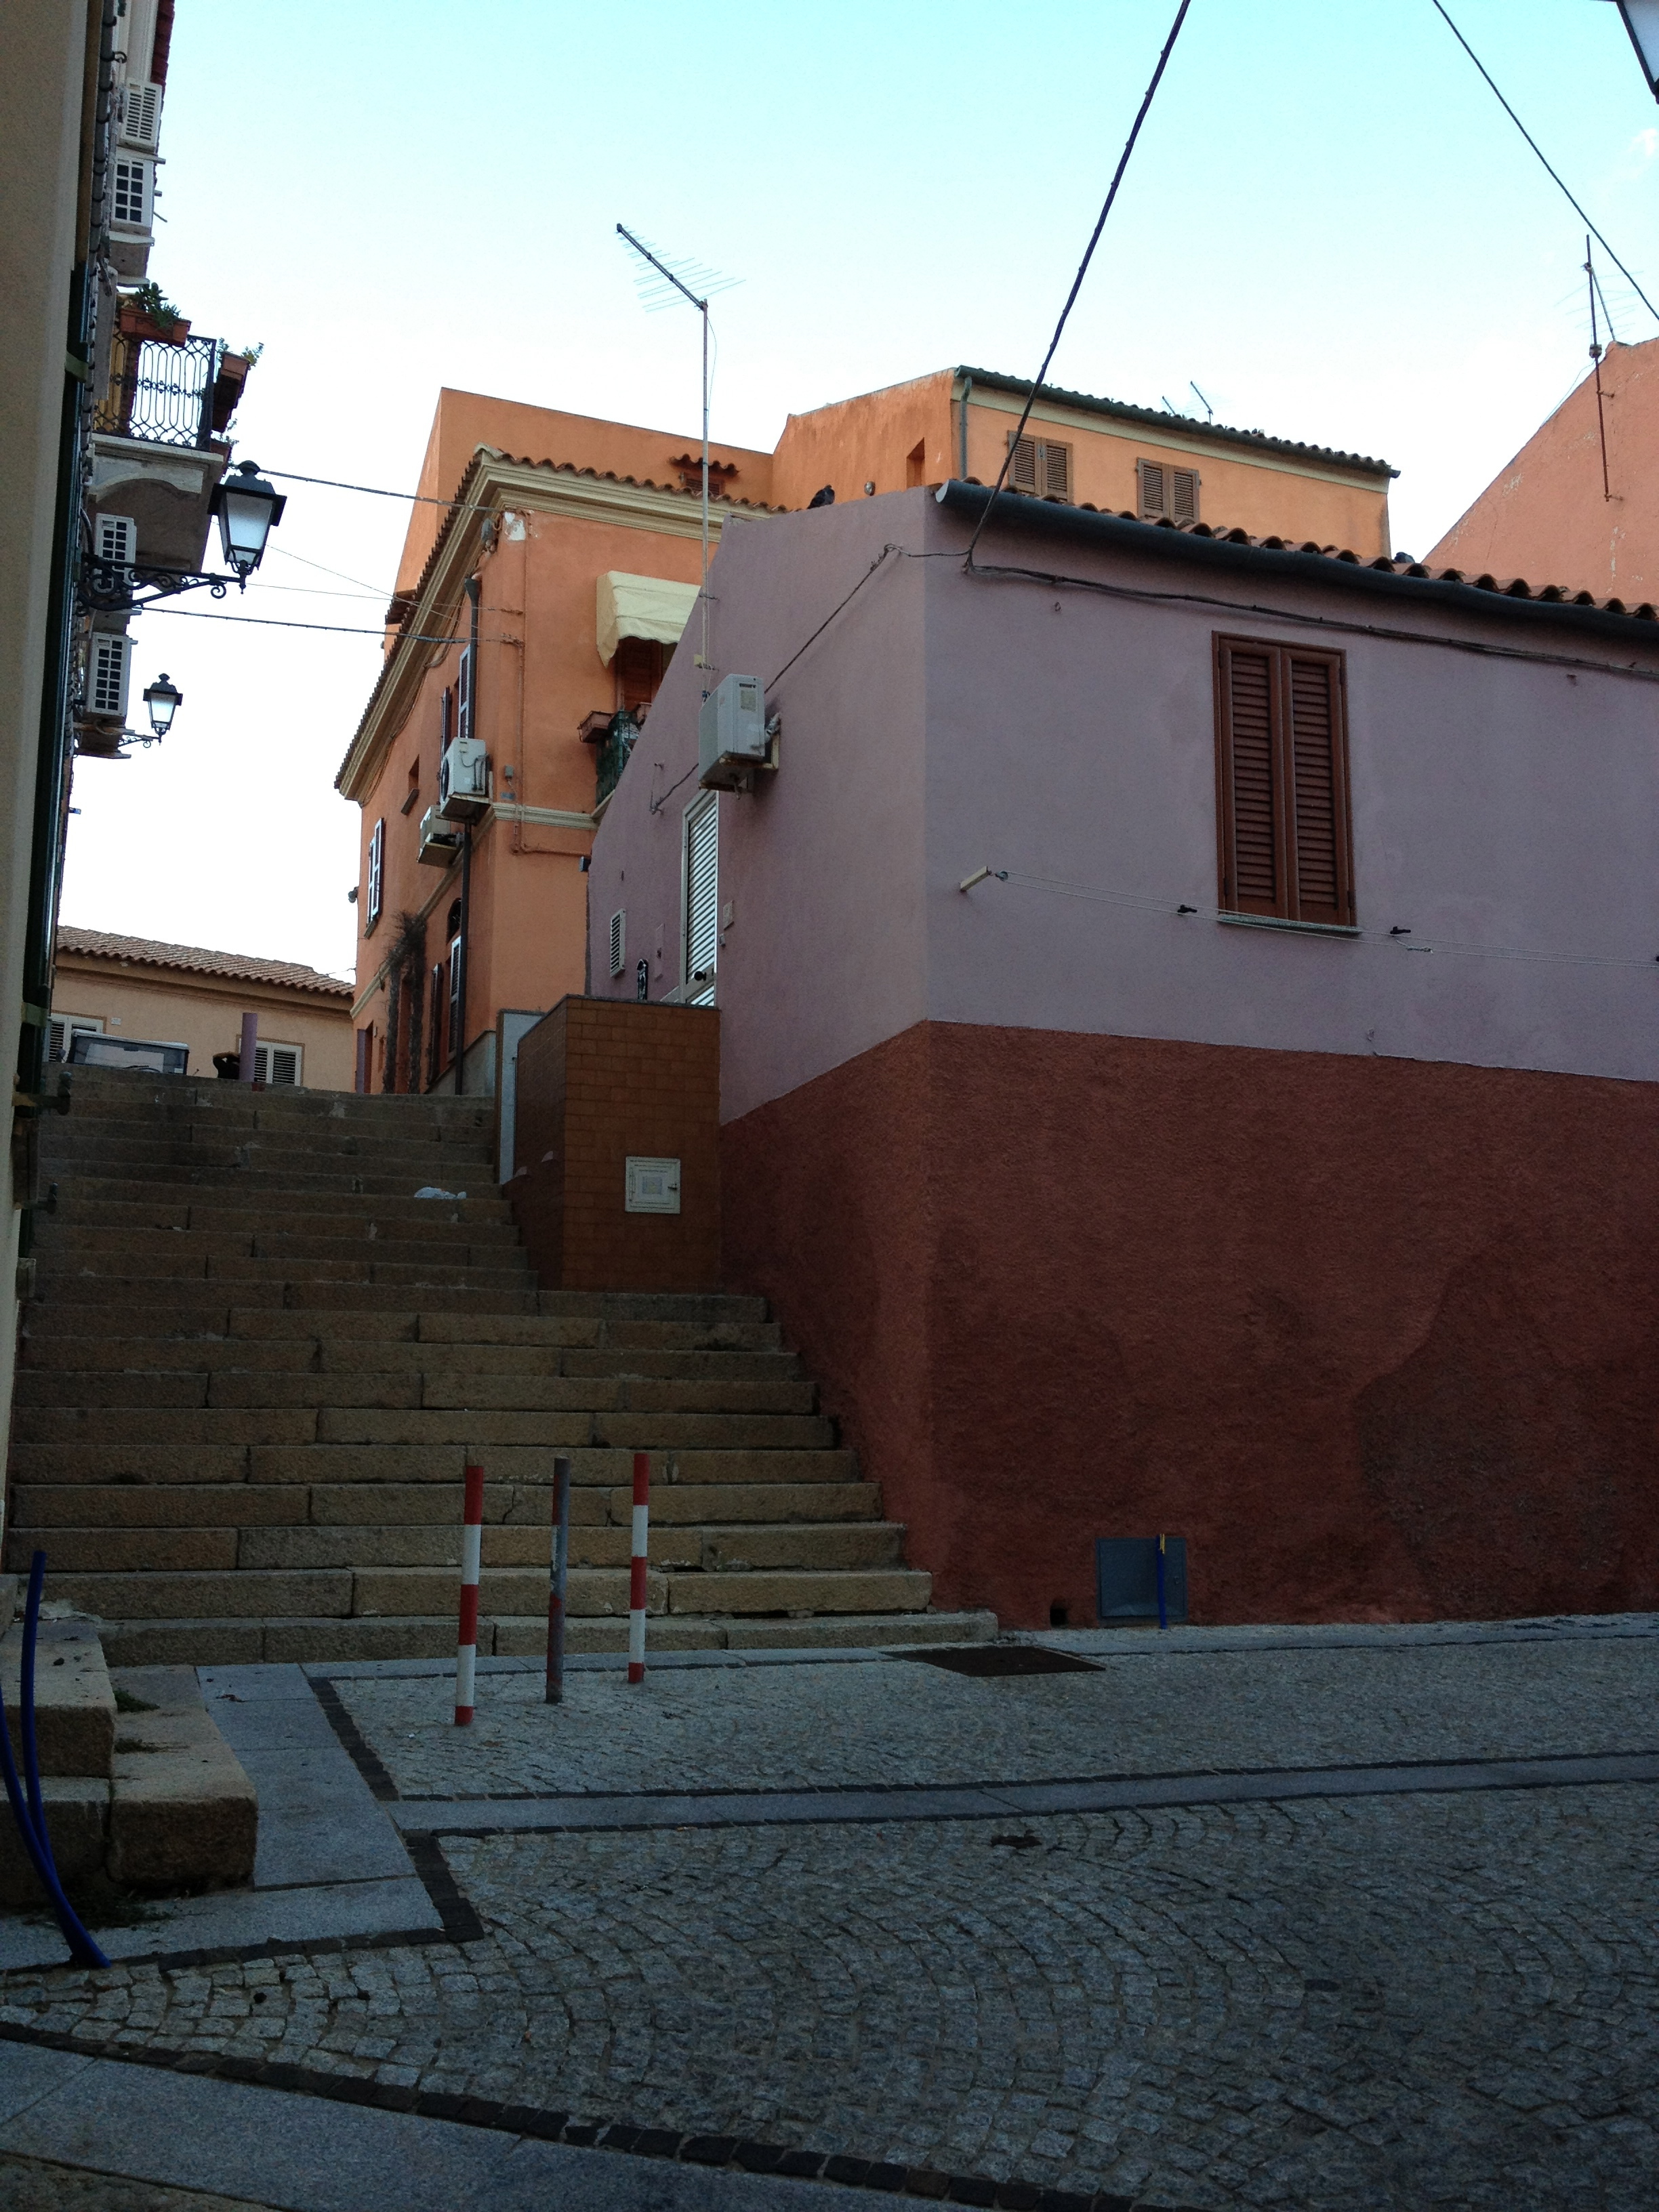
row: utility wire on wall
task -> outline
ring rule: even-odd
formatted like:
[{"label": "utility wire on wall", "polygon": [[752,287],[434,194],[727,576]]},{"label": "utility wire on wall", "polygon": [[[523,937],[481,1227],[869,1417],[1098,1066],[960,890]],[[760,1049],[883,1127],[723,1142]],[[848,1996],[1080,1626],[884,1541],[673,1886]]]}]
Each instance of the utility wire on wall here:
[{"label": "utility wire on wall", "polygon": [[1432,0],[1432,3],[1550,177],[1633,289],[1645,307],[1659,321],[1659,312],[1596,227],[1510,104],[1440,0]]},{"label": "utility wire on wall", "polygon": [[1190,5],[1190,0],[1181,0],[1176,17],[1119,160],[1099,216],[1070,289],[1041,367],[1006,453],[990,497],[967,548],[966,562],[971,567],[975,548],[998,496],[1003,490],[1017,447],[1024,431],[1116,197],[1135,145]]}]

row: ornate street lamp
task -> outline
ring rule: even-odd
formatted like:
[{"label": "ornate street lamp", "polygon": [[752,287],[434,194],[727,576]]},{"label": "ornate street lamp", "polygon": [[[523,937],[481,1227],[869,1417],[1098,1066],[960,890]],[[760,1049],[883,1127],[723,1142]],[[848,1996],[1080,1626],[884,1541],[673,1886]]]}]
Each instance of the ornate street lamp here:
[{"label": "ornate street lamp", "polygon": [[157,679],[146,687],[143,696],[149,717],[151,727],[156,738],[164,738],[169,731],[176,709],[182,702],[182,695],[165,672]]},{"label": "ornate street lamp", "polygon": [[1620,10],[1651,92],[1659,98],[1659,0],[1618,0]]},{"label": "ornate street lamp", "polygon": [[212,511],[218,516],[223,558],[239,580],[244,581],[259,565],[271,527],[281,520],[286,499],[258,473],[257,465],[246,460],[222,481],[214,493]]}]

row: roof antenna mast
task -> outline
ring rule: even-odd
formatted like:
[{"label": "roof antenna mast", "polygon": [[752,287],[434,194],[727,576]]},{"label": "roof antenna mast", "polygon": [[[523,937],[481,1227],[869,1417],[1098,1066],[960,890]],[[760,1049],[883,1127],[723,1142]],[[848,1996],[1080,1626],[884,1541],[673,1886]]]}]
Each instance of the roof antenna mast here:
[{"label": "roof antenna mast", "polygon": [[1593,264],[1590,237],[1586,235],[1586,261],[1583,264],[1589,282],[1591,337],[1589,350],[1594,369],[1605,501],[1611,498],[1601,367],[1603,349],[1600,342],[1596,306],[1597,286]]},{"label": "roof antenna mast", "polygon": [[616,232],[653,273],[637,272],[636,279],[642,301],[650,311],[672,304],[677,294],[698,311],[702,323],[702,399],[701,538],[702,588],[699,594],[702,616],[700,669],[708,665],[708,610],[706,587],[709,562],[709,478],[710,344],[709,299],[714,294],[738,280],[720,278],[714,270],[682,262],[672,265],[618,222]]}]

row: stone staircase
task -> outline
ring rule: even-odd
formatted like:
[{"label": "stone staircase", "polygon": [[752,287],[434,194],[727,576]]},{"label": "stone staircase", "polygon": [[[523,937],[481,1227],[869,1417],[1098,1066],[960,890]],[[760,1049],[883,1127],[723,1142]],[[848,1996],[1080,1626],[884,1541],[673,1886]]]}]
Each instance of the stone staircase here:
[{"label": "stone staircase", "polygon": [[[657,1649],[970,1641],[994,1633],[994,1616],[930,1613],[930,1577],[902,1563],[903,1528],[888,1522],[758,1298],[541,1291],[492,1176],[488,1106],[465,1100],[251,1091],[236,1085],[79,1067],[70,1114],[42,1125],[46,1172],[58,1186],[56,1216],[37,1215],[36,1294],[26,1306],[14,1424],[7,1565],[48,1552],[48,1593],[99,1619],[111,1663],[132,1665],[446,1656],[454,1649],[462,1468],[469,1454],[486,1470],[480,1650],[523,1655],[544,1650],[554,1455],[573,1461],[568,1648],[619,1650],[626,1642],[632,1453],[652,1455],[652,1639]],[[465,1197],[416,1199],[426,1185]]]}]

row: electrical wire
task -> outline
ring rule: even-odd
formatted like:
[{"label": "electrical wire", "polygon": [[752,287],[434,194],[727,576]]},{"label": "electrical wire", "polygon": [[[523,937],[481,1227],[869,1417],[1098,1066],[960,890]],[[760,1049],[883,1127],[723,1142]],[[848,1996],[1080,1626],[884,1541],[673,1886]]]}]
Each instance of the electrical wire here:
[{"label": "electrical wire", "polygon": [[375,585],[366,580],[355,577],[298,554],[289,548],[279,545],[270,545],[268,550],[356,586],[375,597],[388,598],[392,595],[388,587]]},{"label": "electrical wire", "polygon": [[842,599],[818,625],[803,644],[774,676],[765,689],[769,691],[774,689],[823,632],[854,599],[891,554],[903,552],[903,549],[890,542]]},{"label": "electrical wire", "polygon": [[[385,629],[298,622],[276,618],[167,607],[150,602],[134,610],[140,614],[157,614],[213,622],[233,622],[267,627],[277,627],[384,639]],[[447,636],[414,635],[398,639],[399,643],[416,643],[449,646],[461,641],[459,632]],[[517,645],[522,641],[510,636],[482,637],[479,641]]]},{"label": "electrical wire", "polygon": [[328,479],[321,479],[271,467],[262,467],[264,476],[325,488],[337,489],[361,494],[435,506],[456,510],[485,513],[492,511],[492,503],[463,501]]},{"label": "electrical wire", "polygon": [[1634,290],[1644,307],[1659,321],[1659,312],[1595,224],[1517,115],[1449,15],[1442,0],[1432,0],[1433,5],[1554,183]]},{"label": "electrical wire", "polygon": [[1004,484],[1017,449],[1079,294],[1178,35],[1190,7],[1190,0],[1180,0],[1176,17],[1119,160],[1099,216],[1066,298],[1048,349],[1006,453],[990,500],[981,516],[967,550],[966,560],[971,568],[975,547]]}]

